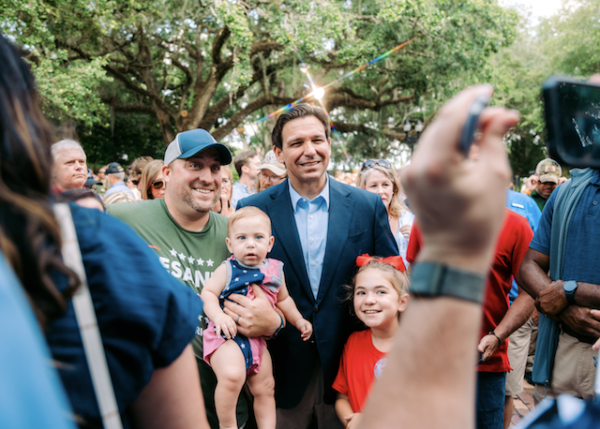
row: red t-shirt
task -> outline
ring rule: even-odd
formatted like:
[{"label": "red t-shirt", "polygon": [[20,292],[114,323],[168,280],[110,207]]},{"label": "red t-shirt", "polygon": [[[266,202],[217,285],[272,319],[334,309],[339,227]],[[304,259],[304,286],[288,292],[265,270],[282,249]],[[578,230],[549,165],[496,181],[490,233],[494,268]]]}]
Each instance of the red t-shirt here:
[{"label": "red t-shirt", "polygon": [[[494,260],[487,280],[483,306],[483,320],[480,339],[496,328],[508,310],[509,306],[508,294],[511,288],[513,278],[517,273],[523,258],[529,247],[530,242],[533,237],[533,233],[527,219],[505,208],[506,212],[504,222],[499,236]],[[508,340],[505,340],[492,356],[477,368],[479,372],[503,372],[511,370],[507,355]],[[410,263],[414,263],[421,248],[422,237],[416,221],[413,225],[407,251],[407,259]]]},{"label": "red t-shirt", "polygon": [[386,362],[386,354],[376,349],[372,342],[371,335],[371,329],[355,332],[349,337],[345,345],[341,359],[338,373],[332,387],[340,393],[347,396],[354,412],[361,412],[373,382],[374,378],[379,378],[382,370]]}]

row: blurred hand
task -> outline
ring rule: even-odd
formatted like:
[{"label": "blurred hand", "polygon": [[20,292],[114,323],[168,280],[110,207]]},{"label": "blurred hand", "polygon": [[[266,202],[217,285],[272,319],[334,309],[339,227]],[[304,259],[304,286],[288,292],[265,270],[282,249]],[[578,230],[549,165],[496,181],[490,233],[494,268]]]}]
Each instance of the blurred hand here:
[{"label": "blurred hand", "polygon": [[402,182],[423,234],[424,247],[418,259],[422,261],[433,261],[475,272],[486,274],[494,252],[497,236],[504,218],[506,186],[511,176],[507,155],[503,143],[503,135],[519,121],[518,113],[501,107],[491,107],[484,110],[479,118],[480,138],[476,143],[479,147],[478,160],[468,160],[459,149],[459,139],[471,105],[476,98],[483,94],[492,95],[492,86],[480,85],[463,90],[442,108],[437,119],[424,131],[410,164],[402,170]]},{"label": "blurred hand", "polygon": [[412,225],[403,225],[400,229],[400,233],[404,238],[408,239],[410,238],[410,234],[412,227]]},{"label": "blurred hand", "polygon": [[[599,310],[593,309],[595,310],[591,310],[590,315],[595,319],[599,321],[600,321],[600,310]],[[595,350],[599,350],[600,348],[600,337],[593,346],[594,351]]]},{"label": "blurred hand", "polygon": [[534,189],[535,190],[539,182],[539,177],[535,174],[525,179],[525,185],[526,189],[531,193]]},{"label": "blurred hand", "polygon": [[481,339],[477,349],[481,353],[483,353],[483,361],[487,361],[499,347],[499,342],[497,337],[491,334],[487,334]]},{"label": "blurred hand", "polygon": [[346,429],[350,429],[358,427],[362,414],[360,413],[354,413],[345,417],[346,423]]}]

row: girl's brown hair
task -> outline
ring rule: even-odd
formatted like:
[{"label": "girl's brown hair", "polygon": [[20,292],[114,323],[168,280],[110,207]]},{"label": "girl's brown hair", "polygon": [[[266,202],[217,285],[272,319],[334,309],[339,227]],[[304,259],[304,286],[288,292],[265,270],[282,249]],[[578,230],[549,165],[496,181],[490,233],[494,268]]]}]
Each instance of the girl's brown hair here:
[{"label": "girl's brown hair", "polygon": [[[403,272],[397,269],[388,263],[377,261],[378,257],[372,257],[375,259],[359,268],[353,279],[351,285],[344,285],[345,293],[345,301],[351,304],[353,303],[355,286],[358,275],[367,270],[372,269],[380,271],[383,276],[390,282],[400,297],[405,294],[409,294],[409,288],[410,282],[408,276]],[[354,309],[353,305],[350,305],[350,312],[354,315]]]}]

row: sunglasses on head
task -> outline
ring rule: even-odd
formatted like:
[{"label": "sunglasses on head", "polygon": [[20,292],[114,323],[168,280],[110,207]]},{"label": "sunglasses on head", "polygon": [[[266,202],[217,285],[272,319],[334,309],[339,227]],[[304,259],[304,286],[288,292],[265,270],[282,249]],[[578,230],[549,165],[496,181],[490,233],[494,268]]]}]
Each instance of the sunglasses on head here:
[{"label": "sunglasses on head", "polygon": [[361,171],[378,166],[388,169],[391,168],[391,163],[388,161],[384,159],[379,159],[381,160],[366,160],[361,169]]},{"label": "sunglasses on head", "polygon": [[154,189],[158,190],[162,189],[164,185],[164,181],[160,180],[153,183],[152,186]]}]

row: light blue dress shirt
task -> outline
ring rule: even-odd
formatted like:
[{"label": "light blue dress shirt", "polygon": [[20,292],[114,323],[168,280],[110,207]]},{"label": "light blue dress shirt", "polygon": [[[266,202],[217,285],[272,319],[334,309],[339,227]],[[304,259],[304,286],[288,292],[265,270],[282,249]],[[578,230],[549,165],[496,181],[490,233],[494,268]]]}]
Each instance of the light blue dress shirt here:
[{"label": "light blue dress shirt", "polygon": [[329,178],[326,174],[327,181],[325,186],[321,193],[315,198],[311,200],[307,198],[302,197],[295,191],[290,182],[288,182],[293,211],[303,253],[305,264],[310,282],[313,295],[317,299],[319,289],[327,240],[329,212]]},{"label": "light blue dress shirt", "polygon": [[233,186],[232,191],[231,206],[233,209],[237,209],[237,205],[238,201],[254,194],[254,188],[251,192],[247,186],[243,184],[238,181]]},{"label": "light blue dress shirt", "polygon": [[135,196],[132,191],[124,182],[125,181],[120,181],[118,182],[117,182],[108,189],[104,195],[104,197],[106,197],[112,194],[112,193],[125,191],[128,192],[135,198]]}]

